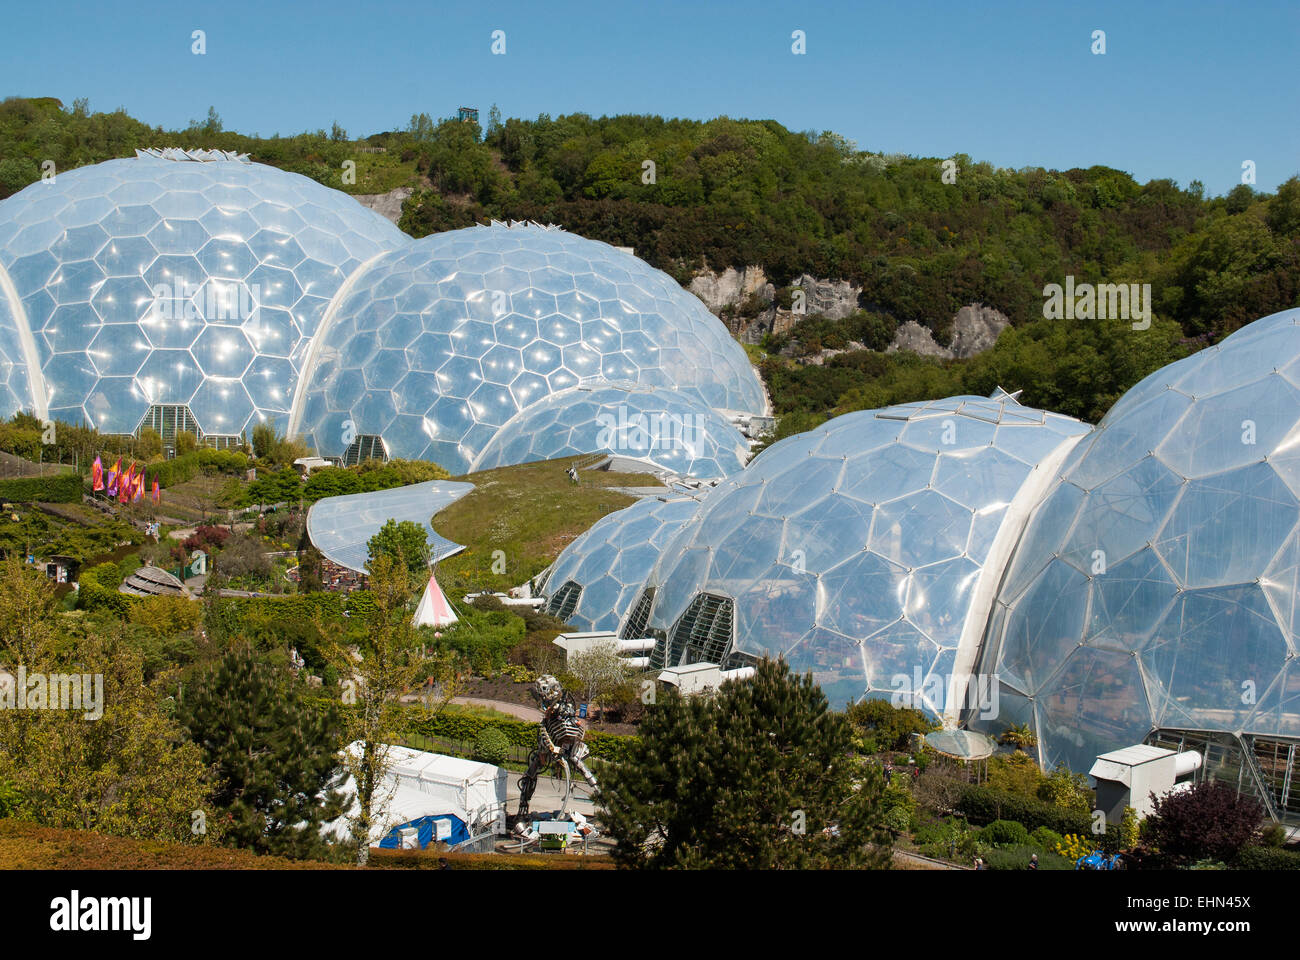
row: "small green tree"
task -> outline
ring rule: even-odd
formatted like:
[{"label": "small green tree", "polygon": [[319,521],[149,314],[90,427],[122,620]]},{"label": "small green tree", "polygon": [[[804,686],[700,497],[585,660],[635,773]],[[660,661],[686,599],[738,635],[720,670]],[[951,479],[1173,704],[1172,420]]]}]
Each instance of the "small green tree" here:
[{"label": "small green tree", "polygon": [[423,581],[427,579],[431,553],[427,540],[426,527],[412,521],[397,521],[390,518],[367,543],[370,557],[386,556],[406,567],[413,581],[423,586]]},{"label": "small green tree", "polygon": [[441,694],[426,701],[427,713],[440,712],[455,694],[459,662],[451,655],[431,655],[423,648],[419,631],[413,626],[411,606],[415,591],[424,584],[414,579],[406,565],[387,553],[372,553],[368,561],[370,602],[364,612],[364,643],[355,648],[317,616],[316,625],[322,636],[335,639],[322,645],[322,655],[338,677],[344,710],[344,739],[351,747],[344,752],[344,762],[355,783],[357,802],[351,821],[351,839],[359,866],[368,862],[370,832],[386,801],[382,788],[389,765],[389,745],[407,735],[414,714],[402,706],[399,698],[425,679]]},{"label": "small green tree", "polygon": [[912,733],[927,733],[939,727],[919,710],[911,707],[897,707],[885,699],[873,698],[853,704],[846,712],[846,717],[863,739],[874,741],[879,750],[905,750]]},{"label": "small green tree", "polygon": [[597,797],[603,823],[616,845],[612,855],[621,866],[647,868],[788,868],[884,866],[890,861],[889,835],[882,823],[880,772],[870,769],[859,779],[857,765],[848,754],[852,730],[842,714],[834,713],[810,675],[795,677],[782,661],[763,660],[751,679],[726,683],[715,696],[683,698],[672,692],[659,697],[641,722],[641,734],[622,763],[604,769]]},{"label": "small green tree", "polygon": [[1027,751],[1037,746],[1037,737],[1028,724],[1011,724],[1001,735],[998,742],[1014,745],[1019,751]]},{"label": "small green tree", "polygon": [[1064,808],[1086,813],[1092,810],[1095,797],[1094,792],[1087,786],[1087,779],[1084,775],[1074,773],[1066,766],[1062,765],[1055,768],[1046,778],[1040,787],[1038,793],[1040,799]]},{"label": "small green tree", "polygon": [[342,815],[342,800],[329,785],[340,765],[341,729],[336,705],[317,710],[303,701],[298,685],[285,668],[272,665],[245,643],[237,643],[191,682],[176,716],[202,751],[217,787],[211,798],[227,822],[224,842],[261,853],[298,858],[323,858],[329,847],[320,835],[320,825]]},{"label": "small green tree", "polygon": [[584,700],[589,703],[600,701],[604,710],[603,699],[628,678],[629,670],[626,660],[620,656],[616,645],[612,642],[593,646],[588,650],[567,657],[566,670],[580,681],[580,691]]}]

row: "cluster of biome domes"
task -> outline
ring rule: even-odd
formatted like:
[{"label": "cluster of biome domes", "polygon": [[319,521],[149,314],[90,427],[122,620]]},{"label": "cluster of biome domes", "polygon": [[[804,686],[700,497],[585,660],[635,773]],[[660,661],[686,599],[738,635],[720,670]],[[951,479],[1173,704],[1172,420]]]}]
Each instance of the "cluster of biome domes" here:
[{"label": "cluster of biome domes", "polygon": [[761,656],[781,656],[797,671],[809,671],[836,706],[874,696],[918,707],[934,718],[994,734],[1024,723],[1036,733],[1039,760],[1086,771],[1100,753],[1145,740],[1199,744],[1269,782],[1263,755],[1290,751],[1300,725],[1300,309],[1262,318],[1212,347],[1151,374],[1125,394],[1097,427],[1027,407],[1002,391],[850,413],[775,444],[697,498],[640,503],[604,518],[560,554],[544,585],[549,609],[579,627],[656,640],[652,663],[656,667],[706,662],[734,668]]},{"label": "cluster of biome domes", "polygon": [[[668,276],[623,250],[538,224],[491,224],[414,240],[350,197],[300,176],[220,152],[143,151],[137,156],[58,173],[0,202],[0,416],[22,410],[123,435],[148,426],[186,429],[215,444],[234,442],[268,419],[282,432],[303,436],[320,456],[356,460],[370,455],[434,460],[456,475],[476,467],[594,452],[599,447],[683,476],[718,477],[742,467],[750,447],[739,427],[768,412],[764,391],[743,350],[699,301]],[[538,443],[537,431],[559,420],[570,429]]]},{"label": "cluster of biome domes", "polygon": [[655,640],[654,666],[709,662],[728,667],[770,654],[812,673],[834,704],[900,695],[944,723],[993,731],[1024,722],[1037,733],[1039,760],[1085,770],[1093,755],[1158,735],[1209,738],[1245,762],[1269,745],[1300,736],[1300,523],[1300,309],[1265,318],[1136,384],[1096,427],[1023,405],[1012,395],[962,396],[846,414],[750,457],[749,427],[770,413],[763,387],[742,349],[695,296],[627,251],[538,224],[490,224],[414,240],[343,193],[233,154],[154,152],[61,173],[0,202],[0,416],[23,410],[124,435],[150,426],[232,443],[266,420],[342,462],[377,456],[432,459],[454,474],[538,460],[608,453],[677,477],[709,480],[605,517],[559,556],[543,586],[551,610],[577,626]]}]

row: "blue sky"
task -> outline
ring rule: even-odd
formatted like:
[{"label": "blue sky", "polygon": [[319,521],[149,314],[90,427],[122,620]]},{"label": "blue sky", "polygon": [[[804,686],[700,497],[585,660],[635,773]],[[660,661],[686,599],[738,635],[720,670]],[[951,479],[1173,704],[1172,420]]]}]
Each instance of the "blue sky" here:
[{"label": "blue sky", "polygon": [[[655,113],[667,116],[772,118],[795,130],[834,130],[870,150],[942,157],[961,152],[1002,167],[1111,165],[1147,179],[1201,180],[1210,193],[1224,193],[1240,181],[1243,160],[1255,161],[1259,189],[1268,190],[1300,171],[1300,88],[1295,65],[1300,42],[1300,2],[926,3],[621,2],[437,3],[300,2],[65,2],[9,5],[0,39],[0,95],[88,97],[93,111],[123,107],[144,122],[179,129],[214,105],[229,129],[266,135],[343,125],[353,137],[405,126],[414,111],[449,116],[458,105],[499,106],[503,115]],[[191,31],[206,30],[207,55],[191,54]],[[1092,30],[1106,31],[1106,55],[1090,53]],[[805,30],[807,54],[791,54],[791,33]],[[491,54],[491,33],[506,31],[506,55]]]}]

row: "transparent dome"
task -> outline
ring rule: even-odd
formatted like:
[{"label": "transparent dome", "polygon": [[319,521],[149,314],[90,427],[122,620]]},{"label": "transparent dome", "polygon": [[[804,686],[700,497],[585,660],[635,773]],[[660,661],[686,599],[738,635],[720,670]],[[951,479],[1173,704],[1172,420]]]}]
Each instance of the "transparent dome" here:
[{"label": "transparent dome", "polygon": [[651,662],[670,666],[697,661],[723,663],[764,655],[784,656],[795,671],[811,670],[833,705],[903,692],[933,715],[953,714],[966,688],[948,690],[949,679],[970,673],[998,577],[1041,478],[1089,428],[1076,420],[1026,407],[999,390],[992,399],[966,396],[845,414],[812,431],[782,440],[761,453],[745,470],[721,482],[705,499],[694,519],[669,543],[645,585],[651,609],[647,627],[660,641]]},{"label": "transparent dome", "polygon": [[361,262],[411,241],[390,223],[342,193],[272,167],[235,160],[191,161],[142,156],[59,172],[54,182],[37,182],[0,204],[0,272],[8,276],[20,302],[7,304],[21,326],[31,333],[51,417],[90,424],[109,433],[133,433],[152,404],[187,405],[203,434],[238,435],[257,417],[287,420],[304,352],[334,294]]},{"label": "transparent dome", "polygon": [[627,618],[639,589],[666,543],[696,512],[700,502],[688,497],[665,499],[651,497],[604,517],[569,545],[553,563],[545,585],[548,602],[546,611],[581,630],[592,631],[618,631]]},{"label": "transparent dome", "polygon": [[34,345],[27,334],[25,326],[20,326],[9,300],[0,283],[0,417],[7,418],[19,411],[39,410],[44,408],[44,400],[34,395],[33,388],[39,385],[29,377],[29,355],[34,359]]},{"label": "transparent dome", "polygon": [[435,460],[454,473],[466,471],[497,430],[526,406],[587,379],[622,380],[676,389],[715,409],[760,413],[766,408],[762,387],[743,350],[702,304],[665,274],[613,247],[551,227],[494,224],[429,236],[377,260],[354,280],[313,349],[312,369],[291,425],[324,456],[337,455],[356,435],[380,436],[390,456]]},{"label": "transparent dome", "polygon": [[1091,435],[1070,453],[1053,487],[1031,516],[997,599],[985,646],[985,670],[1000,676],[1002,715],[996,727],[1027,722],[1037,731],[1041,761],[1086,771],[1097,754],[1142,741],[1154,728],[1300,736],[1300,668],[1296,667],[1300,580],[1300,309],[1260,319],[1213,347],[1161,369],[1128,391]]},{"label": "transparent dome", "polygon": [[696,478],[719,478],[743,469],[750,449],[742,434],[730,422],[689,395],[665,388],[623,384],[588,384],[548,396],[527,407],[498,430],[473,463],[472,471],[588,453],[607,453],[648,462],[664,470]]}]

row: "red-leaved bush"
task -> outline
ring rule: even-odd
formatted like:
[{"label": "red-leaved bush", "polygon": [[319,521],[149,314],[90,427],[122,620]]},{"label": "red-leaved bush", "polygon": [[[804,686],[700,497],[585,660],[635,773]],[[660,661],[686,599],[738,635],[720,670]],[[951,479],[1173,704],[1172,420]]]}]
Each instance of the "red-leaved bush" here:
[{"label": "red-leaved bush", "polygon": [[221,547],[230,536],[230,532],[226,528],[212,525],[202,525],[196,528],[195,533],[183,542],[184,547],[188,552],[199,548],[209,552],[213,547]]},{"label": "red-leaved bush", "polygon": [[1207,858],[1227,862],[1233,860],[1240,849],[1249,843],[1262,822],[1264,810],[1254,798],[1239,794],[1233,787],[1208,781],[1198,784],[1188,791],[1168,794],[1156,800],[1154,813],[1147,820],[1148,839],[1165,855],[1178,859],[1194,861]]}]

